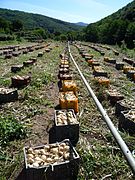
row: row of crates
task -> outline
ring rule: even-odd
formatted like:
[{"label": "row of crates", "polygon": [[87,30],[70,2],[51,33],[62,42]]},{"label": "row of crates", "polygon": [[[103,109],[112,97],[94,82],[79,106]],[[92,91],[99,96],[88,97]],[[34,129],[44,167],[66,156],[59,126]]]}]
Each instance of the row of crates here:
[{"label": "row of crates", "polygon": [[[114,88],[113,87],[108,90],[106,90],[105,94],[107,95],[108,99],[115,108],[115,113],[118,118],[118,129],[123,132],[125,132],[125,131],[131,135],[135,135],[135,112],[134,99],[127,99],[120,93]],[[118,70],[122,70],[125,75],[126,73],[127,78],[128,78],[135,82],[135,63],[133,59],[126,58],[122,58],[124,62],[116,61],[117,60],[112,58],[106,57],[104,57],[104,61],[108,63],[115,64],[115,68]],[[93,68],[92,64],[94,61],[95,60],[91,59],[90,58],[89,63],[92,67]],[[116,51],[116,54],[114,51],[115,55],[119,55]],[[129,65],[125,64],[128,63]],[[97,62],[96,64],[98,64]],[[125,62],[127,63],[124,63]]]},{"label": "row of crates", "polygon": [[[119,92],[114,88],[110,86],[111,87],[107,90],[105,90],[105,94],[107,95],[108,99],[113,106],[115,106],[115,114],[118,118],[118,128],[120,131],[129,133],[131,135],[135,135],[135,110],[134,99],[127,99]],[[119,62],[112,58],[106,57],[104,57],[104,61],[113,64],[115,64],[116,69],[118,70],[122,70],[124,74],[126,74],[128,78],[132,79],[135,83],[135,72],[134,61],[130,59],[126,58],[127,59],[123,58],[123,61],[124,61],[130,64],[131,65],[126,65],[124,62]],[[94,61],[92,57],[89,61],[89,63],[92,67],[92,69],[97,70],[101,69],[99,68],[101,67],[97,66],[93,67],[92,64]]]},{"label": "row of crates", "polygon": [[61,60],[59,72],[58,76],[60,81],[59,86],[59,97],[60,109],[55,110],[54,117],[54,125],[49,133],[49,145],[44,145],[33,147],[25,147],[24,150],[25,161],[26,171],[26,180],[76,180],[77,178],[79,167],[79,160],[80,158],[74,146],[77,144],[79,137],[79,123],[76,116],[75,112],[78,113],[78,100],[76,96],[77,94],[77,87],[75,82],[70,75],[69,70],[69,61],[67,56],[60,54]]},{"label": "row of crates", "polygon": [[[31,81],[31,74],[22,76],[16,75],[12,77],[11,78],[11,86],[16,88],[20,88],[28,85]],[[35,57],[32,57],[28,60],[23,62],[23,64],[17,65],[15,65],[11,66],[11,72],[14,72],[15,73],[21,70],[26,67],[28,67],[35,64],[37,62],[37,58]],[[45,52],[50,52],[52,49],[51,47],[47,48],[49,46],[48,44],[46,45],[38,46],[38,49],[45,48]],[[44,53],[44,52],[38,52],[38,53],[37,57],[42,57]]]},{"label": "row of crates", "polygon": [[108,79],[108,75],[106,71],[101,67],[103,66],[101,66],[99,61],[93,59],[94,57],[94,55],[93,54],[89,54],[85,49],[78,45],[75,46],[78,48],[79,52],[84,59],[85,57],[85,59],[88,63],[88,65],[92,67],[93,71],[94,79],[97,84],[98,82],[98,85],[109,87],[110,83],[110,80]]},{"label": "row of crates", "polygon": [[78,113],[79,110],[78,105],[77,88],[77,86],[74,80],[73,81],[73,76],[74,75],[70,74],[70,69],[69,67],[70,63],[67,56],[66,57],[62,57],[61,59],[59,71],[58,77],[59,79],[59,91],[60,89],[59,96],[59,102],[61,109],[74,109],[74,112],[77,113]]},{"label": "row of crates", "polygon": [[104,57],[104,61],[106,62],[115,64],[116,69],[119,70],[123,70],[123,73],[127,75],[127,79],[128,78],[133,81],[135,82],[135,63],[132,59],[124,58],[123,57],[123,61],[125,61],[125,62],[130,64],[131,65],[126,65],[124,62],[120,61],[116,61],[116,59],[113,59],[108,57]]}]

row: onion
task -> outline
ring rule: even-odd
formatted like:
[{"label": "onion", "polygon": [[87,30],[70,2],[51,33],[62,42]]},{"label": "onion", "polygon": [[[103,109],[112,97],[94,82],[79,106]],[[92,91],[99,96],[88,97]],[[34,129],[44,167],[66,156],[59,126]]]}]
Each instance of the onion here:
[{"label": "onion", "polygon": [[27,150],[29,154],[33,154],[33,150],[34,149],[30,148]]},{"label": "onion", "polygon": [[44,155],[42,155],[41,158],[45,163],[46,160],[48,158]]},{"label": "onion", "polygon": [[28,163],[33,164],[34,162],[35,161],[31,158],[28,158]]},{"label": "onion", "polygon": [[54,154],[58,154],[59,151],[58,146],[57,148],[53,148],[49,151],[52,152]]},{"label": "onion", "polygon": [[33,164],[34,167],[39,167],[39,164],[36,160]]},{"label": "onion", "polygon": [[32,154],[28,154],[27,157],[30,158],[34,158],[34,155]]},{"label": "onion", "polygon": [[66,160],[69,159],[70,155],[69,153],[70,152],[66,153],[65,152],[64,157]]}]

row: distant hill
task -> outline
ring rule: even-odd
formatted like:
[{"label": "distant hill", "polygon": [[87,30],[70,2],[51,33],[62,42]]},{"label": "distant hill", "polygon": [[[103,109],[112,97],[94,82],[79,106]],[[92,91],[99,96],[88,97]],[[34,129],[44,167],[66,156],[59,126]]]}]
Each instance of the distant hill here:
[{"label": "distant hill", "polygon": [[109,16],[95,23],[90,24],[86,27],[85,34],[85,39],[88,41],[105,43],[112,44],[120,44],[125,41],[128,47],[132,48],[134,47],[135,33],[135,1],[133,1],[126,6]]},{"label": "distant hill", "polygon": [[38,14],[28,13],[22,11],[14,10],[4,9],[0,8],[0,17],[12,22],[12,21],[17,20],[21,20],[25,29],[30,30],[37,28],[41,28],[39,27],[46,29],[51,33],[56,32],[67,32],[73,30],[79,30],[83,27],[77,25],[73,23],[70,23],[56,19],[52,18],[42,15]]},{"label": "distant hill", "polygon": [[78,22],[74,24],[85,27],[89,24],[82,22]]}]

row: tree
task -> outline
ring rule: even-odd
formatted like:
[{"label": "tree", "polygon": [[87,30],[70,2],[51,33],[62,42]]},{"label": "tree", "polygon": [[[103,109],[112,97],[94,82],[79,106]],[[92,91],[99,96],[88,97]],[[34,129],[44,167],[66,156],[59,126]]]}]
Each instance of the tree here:
[{"label": "tree", "polygon": [[42,28],[38,28],[34,30],[33,33],[35,35],[40,38],[47,39],[49,35],[48,31]]},{"label": "tree", "polygon": [[68,39],[67,35],[63,34],[60,35],[60,40],[62,41],[66,41]]},{"label": "tree", "polygon": [[125,38],[125,42],[127,45],[127,47],[131,49],[135,47],[134,43],[135,37],[135,23],[131,23],[130,25],[129,23],[126,33]]},{"label": "tree", "polygon": [[88,26],[87,26],[85,30],[85,40],[88,41],[93,42],[97,42],[98,40],[98,26],[97,26],[93,24],[92,24]]},{"label": "tree", "polygon": [[23,23],[19,20],[15,20],[13,21],[12,22],[12,30],[16,32],[17,31],[19,31],[23,29]]}]

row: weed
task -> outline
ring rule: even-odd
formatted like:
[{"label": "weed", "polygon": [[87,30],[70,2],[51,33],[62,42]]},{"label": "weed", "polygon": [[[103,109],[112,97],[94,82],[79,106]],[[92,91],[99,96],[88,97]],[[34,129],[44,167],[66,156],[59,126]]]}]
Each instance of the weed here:
[{"label": "weed", "polygon": [[9,86],[11,82],[10,79],[6,79],[1,77],[0,80],[0,85],[5,86]]},{"label": "weed", "polygon": [[1,146],[9,144],[7,143],[16,139],[21,139],[25,137],[26,135],[26,130],[22,127],[24,126],[20,124],[16,119],[11,116],[6,116],[8,117],[4,116],[6,117],[1,117],[0,120],[0,144]]}]

